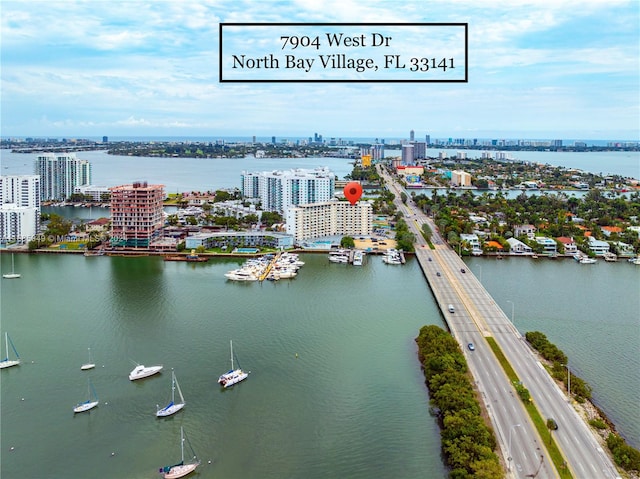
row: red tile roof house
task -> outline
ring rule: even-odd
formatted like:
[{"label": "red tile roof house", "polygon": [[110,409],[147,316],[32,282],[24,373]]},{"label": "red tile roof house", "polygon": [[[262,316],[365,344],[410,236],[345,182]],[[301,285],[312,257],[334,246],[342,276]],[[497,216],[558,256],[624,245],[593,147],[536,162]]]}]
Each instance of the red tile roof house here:
[{"label": "red tile roof house", "polygon": [[557,237],[556,240],[561,243],[563,244],[564,250],[564,254],[568,255],[572,255],[576,253],[578,249],[576,244],[573,238],[567,237]]},{"label": "red tile roof house", "polygon": [[604,234],[608,237],[612,234],[618,233],[618,234],[622,232],[622,228],[614,226],[602,226],[601,229]]}]

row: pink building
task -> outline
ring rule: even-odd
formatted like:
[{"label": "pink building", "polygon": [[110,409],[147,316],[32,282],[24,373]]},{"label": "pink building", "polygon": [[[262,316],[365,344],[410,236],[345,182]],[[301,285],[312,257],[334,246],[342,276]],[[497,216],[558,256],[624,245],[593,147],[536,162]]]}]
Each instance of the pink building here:
[{"label": "pink building", "polygon": [[137,248],[148,248],[152,240],[160,234],[164,220],[163,215],[164,185],[149,185],[146,181],[109,188],[111,195],[111,245],[116,247]]}]

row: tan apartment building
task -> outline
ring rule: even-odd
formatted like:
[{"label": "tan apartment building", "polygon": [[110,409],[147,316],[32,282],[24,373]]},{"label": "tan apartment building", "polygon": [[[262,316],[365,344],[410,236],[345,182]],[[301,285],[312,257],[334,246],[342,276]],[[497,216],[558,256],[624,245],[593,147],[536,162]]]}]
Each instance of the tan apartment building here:
[{"label": "tan apartment building", "polygon": [[311,239],[337,235],[356,236],[369,236],[372,231],[373,213],[372,204],[367,201],[359,201],[352,205],[346,201],[331,200],[326,202],[301,205],[289,208],[286,213],[286,230],[288,234],[293,235],[296,242]]}]

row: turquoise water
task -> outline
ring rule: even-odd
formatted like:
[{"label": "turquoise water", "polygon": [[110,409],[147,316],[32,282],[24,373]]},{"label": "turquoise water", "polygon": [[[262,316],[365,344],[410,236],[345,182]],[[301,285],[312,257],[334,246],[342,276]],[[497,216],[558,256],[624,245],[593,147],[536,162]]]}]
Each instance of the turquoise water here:
[{"label": "turquoise water", "polygon": [[254,254],[259,252],[259,249],[255,248],[236,248],[235,247],[234,252],[241,253],[245,253]]}]

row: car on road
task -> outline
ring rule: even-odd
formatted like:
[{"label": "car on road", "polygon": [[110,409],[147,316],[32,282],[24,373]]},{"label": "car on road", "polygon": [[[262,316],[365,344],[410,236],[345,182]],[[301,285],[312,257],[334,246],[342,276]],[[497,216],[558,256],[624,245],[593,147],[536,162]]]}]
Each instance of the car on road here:
[{"label": "car on road", "polygon": [[462,272],[460,273],[466,273],[466,271],[463,267],[460,271]]},{"label": "car on road", "polygon": [[468,345],[467,346],[470,351],[474,351],[475,349],[475,347],[473,343],[468,343]]},{"label": "car on road", "polygon": [[430,257],[429,256],[428,261],[432,261],[432,258]]},{"label": "car on road", "polygon": [[438,272],[435,274],[439,277],[442,275],[440,274],[442,273]]}]

